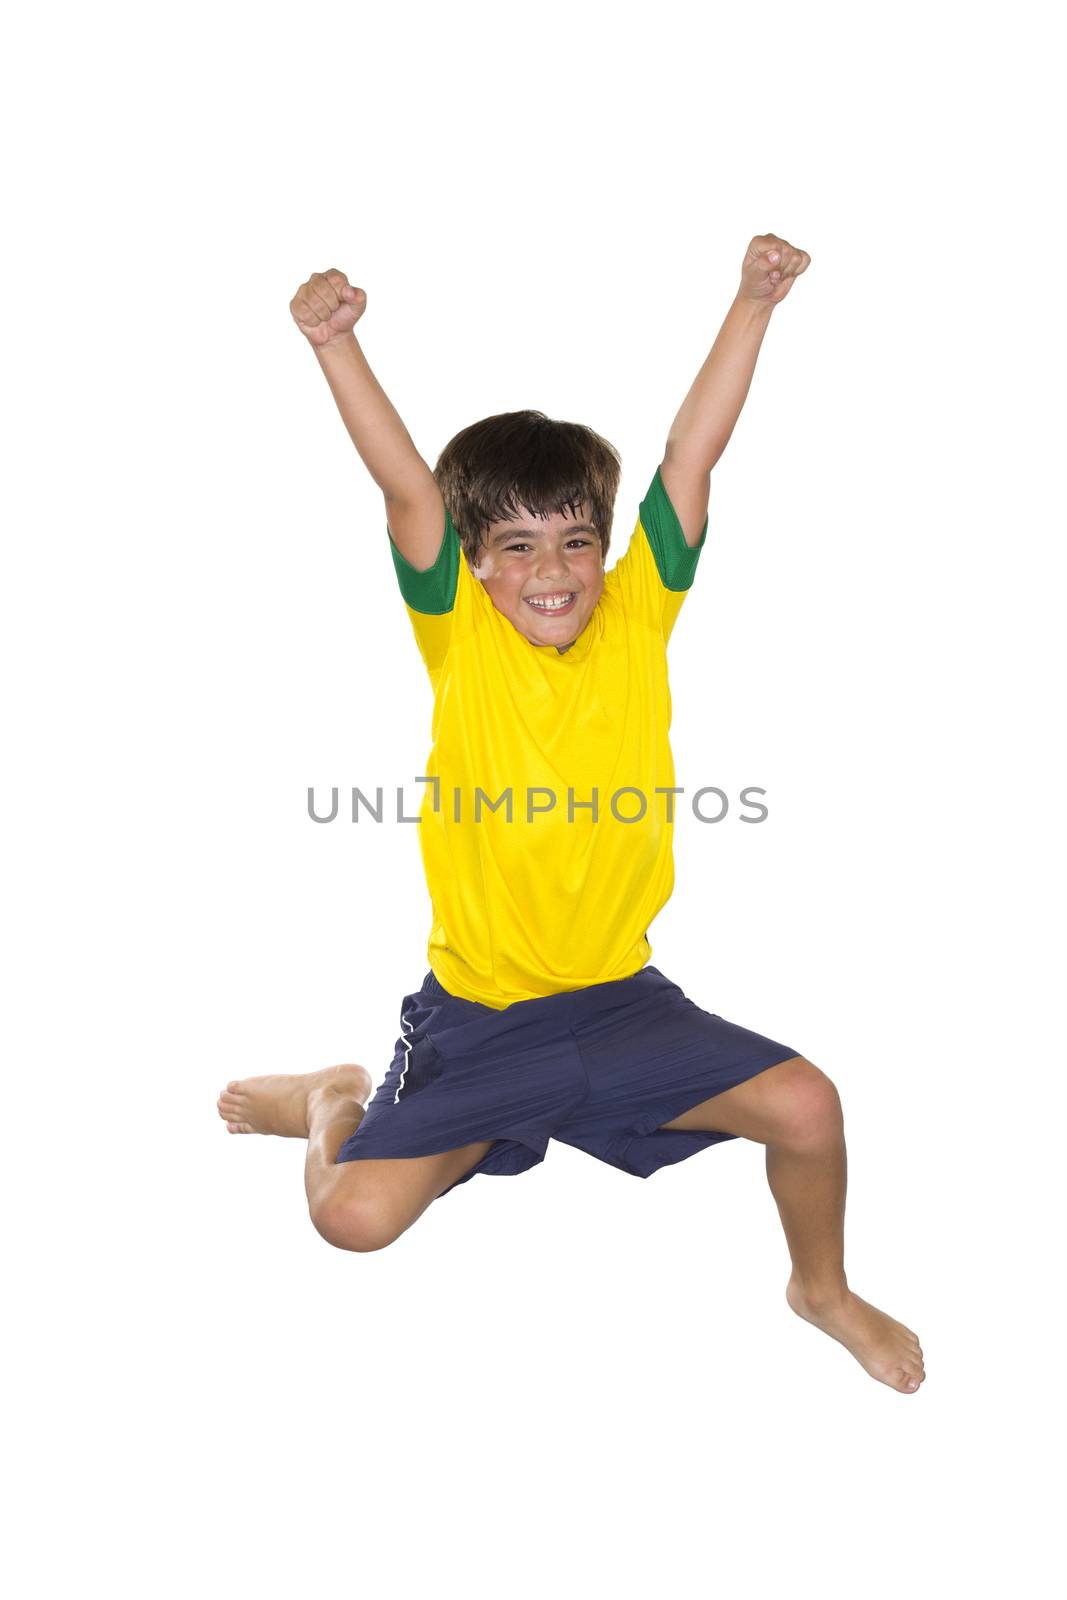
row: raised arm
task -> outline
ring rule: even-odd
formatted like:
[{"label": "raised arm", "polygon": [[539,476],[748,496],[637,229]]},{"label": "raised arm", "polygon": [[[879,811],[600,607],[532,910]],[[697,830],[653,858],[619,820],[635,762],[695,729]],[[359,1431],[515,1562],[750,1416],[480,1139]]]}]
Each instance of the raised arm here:
[{"label": "raised arm", "polygon": [[360,456],[385,498],[387,520],[394,543],[408,562],[420,571],[432,566],[440,550],[445,526],[445,506],[430,468],[418,452],[402,420],[375,377],[352,330],[367,306],[365,290],[350,285],[344,273],[332,268],[325,273],[313,273],[289,303],[293,318],[312,346],[328,382],[346,428]]},{"label": "raised arm", "polygon": [[714,343],[671,428],[660,472],[663,484],[678,515],[687,544],[696,546],[707,515],[710,492],[710,474],[731,436],[749,390],[759,350],[774,307],[787,295],[796,277],[808,267],[811,257],[773,234],[753,238],[743,264],[741,284]]}]

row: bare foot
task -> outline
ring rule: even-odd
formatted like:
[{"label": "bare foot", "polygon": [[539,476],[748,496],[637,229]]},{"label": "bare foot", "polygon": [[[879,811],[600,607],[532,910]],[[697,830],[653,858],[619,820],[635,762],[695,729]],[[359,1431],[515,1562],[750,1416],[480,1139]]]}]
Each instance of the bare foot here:
[{"label": "bare foot", "polygon": [[796,1313],[840,1342],[851,1352],[870,1375],[903,1393],[915,1393],[925,1376],[922,1352],[916,1335],[909,1329],[846,1288],[839,1300],[814,1303],[806,1299],[798,1284],[791,1278],[786,1289],[787,1302]]},{"label": "bare foot", "polygon": [[263,1076],[231,1081],[220,1095],[217,1104],[219,1113],[230,1133],[259,1133],[304,1138],[308,1137],[307,1105],[309,1093],[317,1088],[328,1088],[365,1106],[375,1086],[367,1069],[359,1065],[346,1064],[305,1074]]}]

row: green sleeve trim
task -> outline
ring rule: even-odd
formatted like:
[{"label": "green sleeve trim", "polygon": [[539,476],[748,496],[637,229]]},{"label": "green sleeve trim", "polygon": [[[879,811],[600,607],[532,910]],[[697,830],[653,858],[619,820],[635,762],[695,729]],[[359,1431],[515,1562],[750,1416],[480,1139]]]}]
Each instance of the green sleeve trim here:
[{"label": "green sleeve trim", "polygon": [[664,486],[658,467],[649,490],[639,509],[639,516],[654,556],[661,581],[668,590],[687,591],[693,583],[700,553],[706,540],[708,525],[707,516],[698,543],[691,547],[686,542],[678,516]]},{"label": "green sleeve trim", "polygon": [[439,615],[451,612],[455,604],[461,555],[459,538],[446,507],[444,536],[435,563],[425,571],[414,568],[398,549],[387,526],[390,549],[401,593],[406,603],[411,609],[424,614]]}]

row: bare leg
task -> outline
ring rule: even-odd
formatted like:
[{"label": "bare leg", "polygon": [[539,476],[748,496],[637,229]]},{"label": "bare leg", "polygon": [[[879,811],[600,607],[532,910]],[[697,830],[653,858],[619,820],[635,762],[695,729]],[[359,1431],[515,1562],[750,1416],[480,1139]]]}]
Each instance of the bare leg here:
[{"label": "bare leg", "polygon": [[485,1140],[428,1156],[336,1162],[340,1147],[359,1126],[374,1086],[368,1072],[361,1066],[350,1064],[306,1074],[269,1076],[231,1081],[218,1099],[218,1111],[231,1133],[265,1133],[307,1139],[305,1190],[313,1226],[330,1243],[345,1250],[374,1251],[392,1242],[416,1220],[438,1196],[484,1158],[494,1141]]},{"label": "bare leg", "polygon": [[662,1126],[666,1128],[727,1132],[765,1144],[767,1177],[780,1215],[793,1266],[785,1295],[793,1311],[846,1346],[870,1375],[904,1393],[915,1393],[926,1375],[919,1341],[912,1330],[856,1295],[848,1286],[844,1266],[844,1229],[847,1159],[840,1102],[834,1084],[805,1058],[797,1057],[759,1073],[744,1083],[698,1105]]},{"label": "bare leg", "polygon": [[781,1218],[793,1266],[792,1280],[809,1302],[829,1301],[842,1298],[848,1291],[844,1262],[844,1225],[847,1179],[847,1155],[844,1137],[831,1135],[812,1144],[767,1143],[765,1161],[767,1178]]},{"label": "bare leg", "polygon": [[311,1088],[308,1098],[308,1139],[305,1166],[305,1189],[312,1216],[337,1191],[344,1178],[346,1163],[338,1167],[336,1162],[337,1152],[359,1125],[364,1113],[364,1106],[343,1086],[327,1084]]},{"label": "bare leg", "polygon": [[843,1137],[817,1149],[769,1143],[766,1149],[766,1174],[780,1214],[794,1268],[785,1291],[788,1304],[796,1313],[840,1342],[853,1353],[870,1374],[902,1392],[916,1392],[925,1375],[921,1348],[915,1333],[853,1292],[847,1284],[843,1260],[843,1231],[847,1174],[846,1146]]}]

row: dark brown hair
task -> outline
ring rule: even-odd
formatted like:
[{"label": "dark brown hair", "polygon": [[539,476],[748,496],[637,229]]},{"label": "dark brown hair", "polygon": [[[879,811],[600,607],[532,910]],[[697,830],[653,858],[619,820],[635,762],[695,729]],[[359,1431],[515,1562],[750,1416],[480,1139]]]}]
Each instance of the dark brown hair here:
[{"label": "dark brown hair", "polygon": [[490,416],[463,429],[443,449],[433,472],[466,556],[475,565],[486,533],[492,522],[518,520],[524,506],[537,516],[566,512],[577,520],[582,503],[589,505],[589,519],[598,531],[603,557],[608,551],[622,459],[612,445],[585,425],[552,420],[539,411],[525,410]]}]

